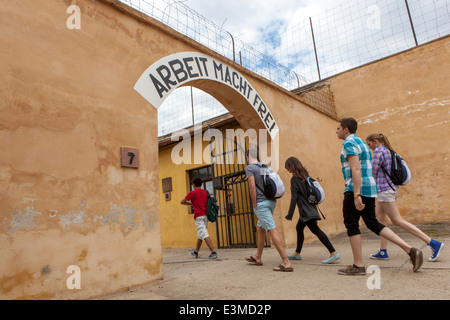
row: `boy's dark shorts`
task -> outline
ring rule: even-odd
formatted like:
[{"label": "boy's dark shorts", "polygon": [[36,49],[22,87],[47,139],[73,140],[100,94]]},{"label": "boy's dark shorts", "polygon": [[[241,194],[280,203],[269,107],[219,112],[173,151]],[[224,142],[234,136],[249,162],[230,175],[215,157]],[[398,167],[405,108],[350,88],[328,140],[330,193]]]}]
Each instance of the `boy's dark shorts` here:
[{"label": "boy's dark shorts", "polygon": [[348,236],[352,236],[356,235],[361,234],[359,226],[359,221],[361,217],[368,229],[378,235],[385,226],[379,222],[376,218],[375,209],[375,204],[376,198],[361,197],[365,207],[361,212],[357,210],[354,204],[354,192],[345,192],[344,195],[343,208],[344,224],[347,230]]}]

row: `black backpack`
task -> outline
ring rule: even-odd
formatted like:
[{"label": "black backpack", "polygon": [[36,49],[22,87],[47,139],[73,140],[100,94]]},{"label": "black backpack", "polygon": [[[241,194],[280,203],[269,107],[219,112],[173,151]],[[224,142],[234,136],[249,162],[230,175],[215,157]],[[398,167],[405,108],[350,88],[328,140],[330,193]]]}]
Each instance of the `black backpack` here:
[{"label": "black backpack", "polygon": [[[392,160],[391,171],[389,174],[386,169],[382,165],[381,167],[383,171],[391,180],[395,185],[405,185],[409,182],[411,175],[408,167],[405,162],[400,155],[396,154],[394,151],[390,150]],[[394,191],[395,189],[389,184]]]}]

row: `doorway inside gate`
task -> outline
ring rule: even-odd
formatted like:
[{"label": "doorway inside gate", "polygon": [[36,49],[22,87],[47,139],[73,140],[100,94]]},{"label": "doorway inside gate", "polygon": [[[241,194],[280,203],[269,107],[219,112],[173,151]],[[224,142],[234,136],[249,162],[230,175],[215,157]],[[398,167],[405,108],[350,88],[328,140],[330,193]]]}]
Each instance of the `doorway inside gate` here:
[{"label": "doorway inside gate", "polygon": [[[244,248],[257,247],[257,232],[256,225],[257,219],[253,211],[251,199],[245,170],[246,166],[246,159],[245,154],[248,147],[248,141],[241,140],[239,136],[230,138],[230,137],[220,135],[219,137],[215,136],[210,137],[210,147],[213,176],[213,185],[214,191],[220,210],[216,226],[217,244],[218,248]],[[265,245],[268,246],[267,237]]]}]

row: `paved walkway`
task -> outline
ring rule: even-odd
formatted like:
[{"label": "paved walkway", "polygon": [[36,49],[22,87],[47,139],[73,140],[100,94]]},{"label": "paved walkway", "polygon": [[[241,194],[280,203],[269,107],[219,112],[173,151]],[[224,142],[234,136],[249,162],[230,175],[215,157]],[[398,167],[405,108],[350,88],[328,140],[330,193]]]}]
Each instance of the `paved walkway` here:
[{"label": "paved walkway", "polygon": [[[446,245],[439,261],[432,263],[426,261],[431,254],[423,242],[395,227],[391,228],[410,244],[422,250],[424,255],[424,264],[418,272],[413,273],[409,258],[400,248],[390,243],[388,247],[390,260],[386,261],[370,260],[368,254],[376,252],[379,247],[379,238],[363,228],[363,251],[366,267],[375,266],[373,273],[368,273],[364,276],[338,276],[338,270],[352,263],[352,256],[348,239],[345,233],[330,238],[342,258],[331,265],[324,265],[320,262],[327,257],[329,253],[319,241],[305,245],[302,253],[303,261],[293,261],[294,272],[288,273],[275,272],[271,269],[280,263],[280,257],[274,248],[265,248],[263,256],[263,266],[250,265],[244,260],[245,256],[253,254],[256,249],[228,249],[218,250],[219,260],[207,260],[208,252],[206,247],[202,248],[199,259],[192,259],[189,255],[190,249],[165,249],[163,256],[164,279],[156,283],[104,298],[101,300],[281,300],[336,299],[340,300],[367,299],[385,300],[398,299],[402,300],[427,299],[450,299],[450,222],[443,223],[431,223],[416,225],[423,231],[436,240],[443,241]],[[287,248],[288,255],[293,252],[294,248]],[[379,283],[379,289],[373,287]]]}]

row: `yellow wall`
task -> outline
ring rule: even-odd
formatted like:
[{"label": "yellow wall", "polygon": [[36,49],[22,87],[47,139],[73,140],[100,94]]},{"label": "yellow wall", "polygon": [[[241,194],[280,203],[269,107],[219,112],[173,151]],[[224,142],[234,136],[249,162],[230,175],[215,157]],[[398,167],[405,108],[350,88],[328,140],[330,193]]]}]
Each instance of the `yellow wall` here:
[{"label": "yellow wall", "polygon": [[[313,177],[320,177],[328,198],[322,208],[328,218],[320,226],[329,234],[344,231],[341,214],[343,183],[339,160],[341,145],[335,134],[336,119],[319,112],[294,95],[184,36],[115,0],[41,1],[2,1],[0,16],[1,41],[0,60],[0,144],[0,299],[76,299],[104,295],[161,279],[163,275],[160,231],[170,229],[170,215],[183,218],[183,225],[175,231],[195,240],[195,226],[185,207],[166,211],[160,204],[160,179],[157,136],[157,111],[132,88],[147,67],[164,57],[177,52],[203,52],[241,72],[270,109],[279,127],[280,175],[286,183],[291,175],[284,170],[284,160],[290,156],[299,156]],[[448,94],[449,37],[382,61],[350,71],[330,80],[340,116],[351,115],[365,122],[360,131],[362,136],[373,130],[390,132],[393,143],[410,163],[414,177],[408,195],[401,194],[403,214],[415,221],[449,220],[448,145],[440,141],[449,135]],[[236,118],[244,130],[265,128],[254,108],[239,92],[219,82],[200,80],[188,83],[209,93],[223,104]],[[295,245],[295,221],[282,220],[289,207],[289,197],[282,197],[275,211],[275,221],[287,245]],[[140,149],[140,167],[136,169],[122,168],[120,164],[120,147],[134,147]],[[81,30],[67,29],[67,7],[74,2],[81,8]],[[79,265],[82,281],[81,290],[69,290],[66,285],[69,265]],[[173,185],[172,202],[180,201],[188,191],[187,185]],[[186,166],[175,173],[185,176]],[[159,164],[165,170],[169,157]]]},{"label": "yellow wall", "polygon": [[[187,206],[179,204],[180,202],[187,194],[190,190],[189,171],[206,166],[206,163],[198,164],[194,164],[193,153],[191,164],[184,164],[174,165],[171,158],[172,147],[160,149],[159,155],[160,171],[159,169],[160,197],[160,203],[161,213],[160,217],[161,223],[161,243],[164,248],[190,247],[195,248],[197,237],[197,230],[194,221],[193,215]],[[172,177],[172,184],[171,201],[166,201],[162,191],[161,180],[168,177]],[[215,224],[209,222],[208,227],[208,231],[215,247],[217,245],[216,240]],[[203,142],[203,147],[209,146],[209,142]]]},{"label": "yellow wall", "polygon": [[[159,169],[160,181],[165,178],[172,177],[172,184],[171,201],[166,201],[161,185],[160,192],[161,224],[161,242],[163,248],[184,248],[195,247],[197,237],[197,233],[192,212],[188,206],[181,205],[180,202],[187,194],[190,190],[189,171],[195,169],[211,165],[208,158],[207,163],[203,157],[201,164],[194,164],[194,146],[193,141],[196,137],[191,137],[191,164],[185,164],[185,163],[174,165],[171,157],[173,150],[173,146],[164,147],[160,149],[159,155],[160,171]],[[208,231],[213,244],[217,246],[216,223],[208,223]],[[225,174],[230,170],[230,166],[226,165],[228,159],[224,158],[225,164],[221,165],[221,174]],[[241,129],[240,125],[229,125],[220,129],[225,138],[225,129]],[[219,196],[218,201],[222,215],[226,209]],[[209,141],[203,141],[202,150],[209,150],[210,145]],[[238,201],[237,205],[244,202]],[[242,208],[236,208],[236,210],[242,210]],[[206,133],[201,136],[205,137]]]},{"label": "yellow wall", "polygon": [[358,135],[364,139],[370,133],[385,133],[393,147],[407,162],[412,174],[412,182],[405,187],[401,187],[399,197],[397,201],[401,214],[410,222],[450,221],[450,163],[450,145],[445,141],[450,135],[450,79],[448,70],[450,70],[450,36],[444,38],[377,62],[344,73],[330,79],[331,86],[335,99],[337,111],[340,117],[351,115],[357,119],[360,125]]},{"label": "yellow wall", "polygon": [[[25,1],[2,1],[0,13],[1,44],[0,57],[0,143],[2,151],[0,157],[0,299],[75,299],[99,296],[162,278],[162,252],[160,242],[158,180],[157,112],[131,88],[150,62],[143,46],[130,33],[136,34],[143,26],[134,19],[101,2],[83,0],[74,2],[81,8],[81,30],[68,30],[66,22],[70,15],[65,13],[71,1]],[[140,149],[140,165],[139,169],[121,168],[120,147],[132,147]],[[66,282],[71,275],[66,272],[71,264],[80,267],[81,289],[69,289]]]},{"label": "yellow wall", "polygon": [[[401,188],[398,204],[401,214],[411,222],[440,221],[449,220],[449,186],[447,182],[450,176],[448,161],[449,146],[442,143],[440,137],[449,135],[450,131],[448,107],[450,98],[448,94],[449,80],[442,68],[448,67],[450,62],[448,58],[450,37],[442,39],[370,64],[348,71],[326,80],[331,84],[339,117],[351,116],[356,118],[360,124],[357,134],[364,139],[369,133],[382,132],[388,136],[395,149],[407,160],[413,175],[413,180],[409,185]],[[338,122],[329,118],[323,119],[320,126],[312,114],[303,111],[301,107],[294,107],[287,103],[277,101],[278,105],[285,106],[286,116],[277,117],[280,127],[280,173],[289,191],[290,175],[284,169],[284,161],[290,156],[295,156],[301,159],[313,177],[318,178],[325,190],[328,199],[320,207],[328,218],[320,223],[323,230],[328,234],[334,234],[345,231],[342,221],[343,178],[340,169],[339,155],[341,150],[342,142],[336,138],[335,131]],[[296,239],[295,225],[297,220],[287,221],[283,218],[289,207],[289,193],[277,203],[275,219],[287,246],[294,246]],[[306,231],[306,241],[316,240],[315,236]],[[328,154],[324,156],[319,153],[326,150]]]}]

